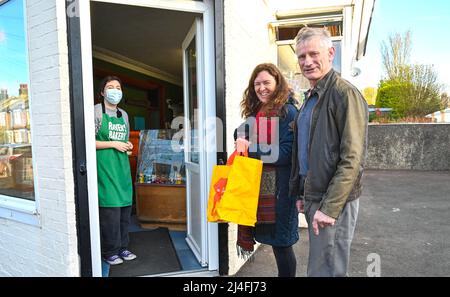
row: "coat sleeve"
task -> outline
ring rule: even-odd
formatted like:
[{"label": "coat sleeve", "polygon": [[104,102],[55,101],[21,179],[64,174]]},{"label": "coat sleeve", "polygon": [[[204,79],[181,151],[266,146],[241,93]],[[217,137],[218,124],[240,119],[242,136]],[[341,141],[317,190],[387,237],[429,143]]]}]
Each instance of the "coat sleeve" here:
[{"label": "coat sleeve", "polygon": [[364,158],[367,135],[368,117],[368,108],[366,103],[359,91],[353,88],[349,88],[343,92],[340,102],[336,104],[335,113],[335,119],[339,135],[341,135],[339,161],[334,175],[330,182],[326,193],[323,198],[319,209],[325,214],[336,219],[341,212],[360,172],[362,163]]}]

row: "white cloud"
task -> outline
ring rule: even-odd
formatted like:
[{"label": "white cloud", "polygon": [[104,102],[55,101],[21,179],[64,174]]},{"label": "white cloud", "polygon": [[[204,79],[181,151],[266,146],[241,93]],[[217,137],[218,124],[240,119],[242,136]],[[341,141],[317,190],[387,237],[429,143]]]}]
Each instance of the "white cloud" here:
[{"label": "white cloud", "polygon": [[5,40],[6,42],[6,35],[4,31],[0,29],[0,43],[4,42]]}]

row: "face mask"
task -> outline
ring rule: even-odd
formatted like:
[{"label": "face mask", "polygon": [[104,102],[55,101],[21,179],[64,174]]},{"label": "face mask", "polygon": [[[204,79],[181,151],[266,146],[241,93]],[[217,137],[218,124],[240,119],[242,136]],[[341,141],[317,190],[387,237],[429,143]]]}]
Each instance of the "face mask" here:
[{"label": "face mask", "polygon": [[108,102],[114,105],[116,105],[121,101],[122,97],[122,92],[121,90],[113,89],[107,89],[106,91],[105,98]]}]

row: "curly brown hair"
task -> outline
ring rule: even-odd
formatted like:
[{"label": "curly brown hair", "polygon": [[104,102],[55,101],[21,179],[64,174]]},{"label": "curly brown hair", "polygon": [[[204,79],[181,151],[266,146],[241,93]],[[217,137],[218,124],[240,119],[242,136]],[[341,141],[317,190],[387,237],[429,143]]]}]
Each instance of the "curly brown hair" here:
[{"label": "curly brown hair", "polygon": [[243,118],[247,118],[255,114],[261,109],[262,103],[258,98],[254,86],[254,82],[259,73],[263,71],[267,71],[271,76],[273,76],[276,82],[276,88],[271,99],[267,109],[279,109],[289,100],[289,95],[291,91],[288,84],[286,80],[280,71],[277,66],[271,63],[263,63],[256,66],[252,73],[247,87],[243,94],[243,98],[240,104],[241,108],[241,114]]}]

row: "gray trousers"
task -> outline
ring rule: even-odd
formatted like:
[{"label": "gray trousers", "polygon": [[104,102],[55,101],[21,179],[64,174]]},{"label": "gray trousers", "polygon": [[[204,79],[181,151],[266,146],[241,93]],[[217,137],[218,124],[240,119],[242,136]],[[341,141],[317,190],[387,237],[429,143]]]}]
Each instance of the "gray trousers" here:
[{"label": "gray trousers", "polygon": [[346,203],[341,213],[333,226],[329,226],[324,228],[319,228],[319,235],[314,234],[312,226],[312,221],[315,213],[319,207],[319,202],[305,201],[305,216],[308,224],[309,238],[309,255],[307,272],[307,276],[312,277],[339,277],[348,276],[348,271],[350,252],[350,248],[353,237],[357,219],[359,207],[359,198],[350,202]]}]

